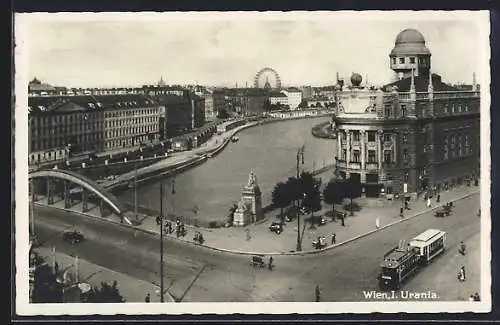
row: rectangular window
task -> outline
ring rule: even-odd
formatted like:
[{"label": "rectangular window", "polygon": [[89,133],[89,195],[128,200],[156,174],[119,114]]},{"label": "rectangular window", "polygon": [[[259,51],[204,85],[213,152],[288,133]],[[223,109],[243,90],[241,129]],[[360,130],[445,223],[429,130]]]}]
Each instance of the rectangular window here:
[{"label": "rectangular window", "polygon": [[346,149],[342,149],[342,153],[341,160],[345,161],[347,156],[347,151]]},{"label": "rectangular window", "polygon": [[457,136],[458,152],[458,156],[461,157],[463,153],[462,152],[462,136],[460,135]]},{"label": "rectangular window", "polygon": [[445,160],[449,158],[448,153],[448,137],[446,136],[444,137],[443,146],[443,151],[444,155],[443,156]]},{"label": "rectangular window", "polygon": [[360,141],[360,132],[358,131],[353,131],[353,141]]},{"label": "rectangular window", "polygon": [[383,138],[385,143],[386,142],[390,142],[392,139],[392,135],[388,133],[384,133]]},{"label": "rectangular window", "polygon": [[403,160],[406,165],[408,162],[409,157],[408,156],[408,149],[405,148],[403,151]]},{"label": "rectangular window", "polygon": [[360,161],[360,151],[358,150],[353,150],[353,162],[359,163]]},{"label": "rectangular window", "polygon": [[401,115],[402,117],[406,117],[407,113],[407,110],[406,105],[401,105]]},{"label": "rectangular window", "polygon": [[402,137],[403,143],[406,144],[408,143],[408,134],[404,133]]},{"label": "rectangular window", "polygon": [[375,150],[368,150],[368,162],[371,163],[376,163],[376,154]]},{"label": "rectangular window", "polygon": [[389,164],[393,163],[392,162],[392,151],[390,150],[385,150],[384,153],[384,163]]},{"label": "rectangular window", "polygon": [[395,57],[393,58],[392,59],[392,63],[395,64],[397,63],[395,62],[397,62]]},{"label": "rectangular window", "polygon": [[368,141],[370,142],[374,142],[375,140],[375,132],[371,131],[368,131]]},{"label": "rectangular window", "polygon": [[409,58],[410,64],[415,64],[415,57],[411,57]]},{"label": "rectangular window", "polygon": [[405,63],[405,59],[406,58],[403,57],[399,58],[399,62],[400,64],[404,64]]},{"label": "rectangular window", "polygon": [[409,179],[409,174],[410,173],[406,172],[404,174],[404,179],[403,179],[405,183],[408,183]]}]

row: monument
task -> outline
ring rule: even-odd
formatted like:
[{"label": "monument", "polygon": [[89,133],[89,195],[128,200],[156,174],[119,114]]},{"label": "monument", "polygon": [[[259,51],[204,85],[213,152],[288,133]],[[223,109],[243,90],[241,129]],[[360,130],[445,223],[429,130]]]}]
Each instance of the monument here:
[{"label": "monument", "polygon": [[233,218],[233,226],[245,226],[249,224],[260,220],[263,218],[261,198],[261,192],[257,182],[257,180],[255,175],[252,170],[249,175],[248,183],[243,189],[240,201],[238,203],[238,207],[234,213]]}]

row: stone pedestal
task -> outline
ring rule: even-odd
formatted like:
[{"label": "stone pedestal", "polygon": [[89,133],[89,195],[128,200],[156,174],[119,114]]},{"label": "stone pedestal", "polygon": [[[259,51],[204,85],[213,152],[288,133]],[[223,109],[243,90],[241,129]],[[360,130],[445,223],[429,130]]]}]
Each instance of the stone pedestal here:
[{"label": "stone pedestal", "polygon": [[257,179],[252,171],[249,176],[248,184],[244,188],[242,192],[241,200],[238,204],[238,209],[234,212],[233,219],[233,226],[245,226],[250,223],[253,223],[262,219],[264,216],[262,212],[261,192],[257,183]]}]

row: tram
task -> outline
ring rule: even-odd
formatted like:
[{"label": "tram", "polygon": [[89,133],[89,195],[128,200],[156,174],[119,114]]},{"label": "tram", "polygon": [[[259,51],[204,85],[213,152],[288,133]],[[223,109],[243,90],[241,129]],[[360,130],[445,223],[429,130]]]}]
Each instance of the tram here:
[{"label": "tram", "polygon": [[400,241],[399,245],[384,255],[384,258],[381,264],[381,272],[379,276],[379,286],[382,290],[397,289],[401,287],[402,283],[409,278],[409,276],[417,272],[422,267],[426,265],[445,250],[446,232],[435,229],[429,229],[411,239],[406,246],[404,241]]}]

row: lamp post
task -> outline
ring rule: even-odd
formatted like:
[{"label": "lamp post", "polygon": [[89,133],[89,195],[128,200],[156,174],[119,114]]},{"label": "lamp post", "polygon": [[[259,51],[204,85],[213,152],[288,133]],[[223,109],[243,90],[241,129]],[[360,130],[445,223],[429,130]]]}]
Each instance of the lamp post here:
[{"label": "lamp post", "polygon": [[[297,186],[301,187],[300,186],[299,179],[300,176],[299,171],[299,162],[301,161],[303,166],[304,162],[304,154],[305,146],[303,145],[302,147],[298,149],[296,159],[296,168]],[[300,224],[300,211],[299,204],[297,204],[297,242],[296,249],[297,251],[301,251],[301,245]],[[305,198],[305,194],[303,194],[304,196]]]},{"label": "lamp post", "polygon": [[[160,302],[164,302],[164,240],[163,242],[164,234],[164,212],[163,203],[164,199],[163,188],[165,184],[162,182],[160,185],[160,242]],[[172,179],[172,189],[171,194],[175,194],[175,179]]]}]

